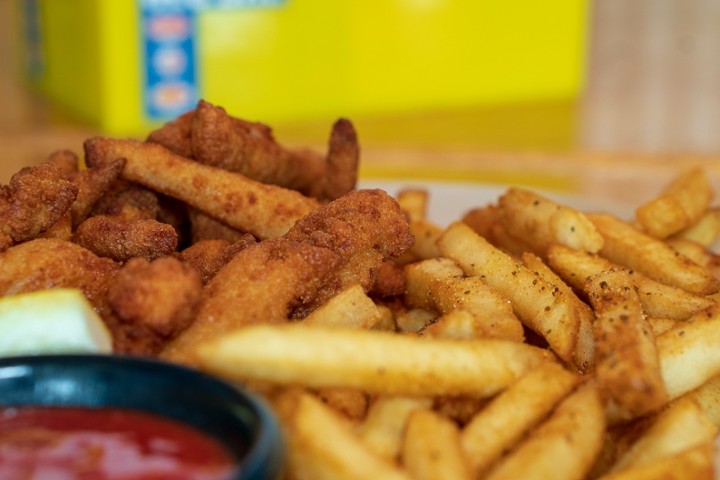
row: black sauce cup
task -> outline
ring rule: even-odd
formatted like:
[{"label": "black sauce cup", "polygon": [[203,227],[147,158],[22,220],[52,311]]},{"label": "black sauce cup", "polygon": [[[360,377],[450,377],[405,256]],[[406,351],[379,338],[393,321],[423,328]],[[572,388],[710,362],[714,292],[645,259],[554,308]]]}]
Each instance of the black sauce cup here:
[{"label": "black sauce cup", "polygon": [[118,408],[138,410],[179,421],[200,430],[224,445],[236,459],[238,466],[228,480],[274,480],[280,477],[282,469],[283,449],[279,426],[275,417],[263,400],[244,390],[192,369],[153,359],[127,356],[72,354],[11,357],[0,359],[0,407],[31,406]]}]

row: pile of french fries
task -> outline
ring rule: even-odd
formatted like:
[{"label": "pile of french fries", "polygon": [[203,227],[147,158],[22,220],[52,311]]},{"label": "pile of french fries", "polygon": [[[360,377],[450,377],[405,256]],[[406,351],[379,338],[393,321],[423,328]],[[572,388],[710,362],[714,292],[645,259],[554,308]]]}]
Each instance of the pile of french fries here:
[{"label": "pile of french fries", "polygon": [[429,193],[420,189],[399,191],[396,198],[407,214],[417,243],[402,259],[407,285],[401,306],[372,299],[358,286],[344,290],[303,320],[286,324],[248,326],[201,345],[198,354],[203,369],[249,386],[266,395],[280,417],[288,448],[287,479],[697,479],[714,477],[714,444],[720,425],[720,273],[717,256],[710,248],[720,232],[720,210],[712,206],[713,191],[704,170],[694,168],[674,179],[657,197],[638,207],[634,219],[620,219],[606,213],[583,212],[522,188],[509,188],[494,204],[478,207],[445,228],[427,219]]}]

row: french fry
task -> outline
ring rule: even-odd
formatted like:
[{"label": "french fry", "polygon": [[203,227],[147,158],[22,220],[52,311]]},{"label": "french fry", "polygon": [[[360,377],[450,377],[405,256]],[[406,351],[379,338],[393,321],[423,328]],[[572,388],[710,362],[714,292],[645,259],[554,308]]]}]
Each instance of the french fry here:
[{"label": "french fry", "polygon": [[462,432],[461,438],[462,446],[472,470],[474,478],[479,478],[507,451],[516,445],[523,435],[545,418],[558,402],[572,391],[581,382],[581,377],[556,364],[547,364],[527,373],[506,390],[493,399],[471,419]]},{"label": "french fry", "polygon": [[266,380],[282,384],[301,385],[311,388],[337,387],[354,388],[371,393],[403,395],[473,395],[482,397],[491,396],[510,385],[525,372],[551,359],[550,352],[525,344],[499,340],[476,340],[472,342],[436,339],[431,341],[418,337],[366,330],[311,327],[299,324],[249,326],[199,346],[197,352],[202,368],[226,378],[240,380]]},{"label": "french fry", "polygon": [[375,398],[369,408],[366,418],[356,429],[356,433],[364,444],[377,455],[389,461],[395,461],[400,453],[408,419],[412,412],[418,409],[432,407],[432,400],[428,397],[381,396]]},{"label": "french fry", "polygon": [[683,480],[687,479],[700,480],[711,480],[715,479],[714,454],[714,442],[708,442],[707,444],[696,447],[659,459],[653,463],[626,469],[600,477],[601,480]]},{"label": "french fry", "polygon": [[398,313],[395,318],[395,322],[397,326],[398,331],[408,333],[418,333],[438,318],[436,312],[420,308],[411,308],[409,309]]},{"label": "french fry", "polygon": [[715,207],[708,210],[693,224],[672,236],[671,239],[680,238],[693,241],[707,247],[717,240],[720,235],[720,208]]},{"label": "french fry", "polygon": [[611,472],[621,471],[625,469],[649,464],[660,459],[683,451],[687,449],[703,445],[713,441],[718,431],[717,427],[707,418],[697,404],[689,399],[676,402],[657,416],[651,425],[618,460],[612,468]]},{"label": "french fry", "polygon": [[656,338],[656,343],[660,364],[661,374],[670,399],[674,399],[700,386],[710,379],[720,374],[720,307],[713,306],[697,314],[687,321],[681,323]]},{"label": "french fry", "polygon": [[715,376],[704,383],[699,387],[676,400],[678,402],[684,401],[685,399],[689,399],[697,404],[705,415],[716,427],[720,428],[720,376]]},{"label": "french fry", "polygon": [[581,479],[590,471],[597,456],[601,449],[606,425],[602,401],[596,387],[591,383],[586,383],[562,401],[550,417],[536,428],[514,449],[497,464],[484,479],[489,480],[514,479]]},{"label": "french fry", "polygon": [[596,359],[595,372],[600,392],[607,400],[616,404],[623,417],[631,419],[656,410],[667,402],[668,398],[660,371],[658,355],[653,334],[644,316],[638,295],[632,286],[629,274],[623,270],[611,270],[589,278],[585,287],[596,314],[596,319],[593,327],[596,347]]},{"label": "french fry", "polygon": [[304,324],[316,326],[327,326],[352,327],[368,329],[373,327],[380,319],[381,315],[376,304],[366,295],[361,285],[357,284],[342,291],[315,310],[303,320]]},{"label": "french fry", "polygon": [[521,257],[524,265],[531,270],[540,274],[541,276],[560,289],[565,297],[573,304],[578,314],[580,321],[573,362],[581,371],[586,372],[590,370],[594,364],[595,358],[595,342],[593,334],[593,324],[595,319],[595,315],[590,307],[577,296],[570,286],[565,283],[543,260],[534,254],[526,251]]},{"label": "french fry", "polygon": [[[651,317],[665,318],[675,320],[686,320],[696,313],[713,305],[712,299],[691,293],[677,287],[673,287],[656,281],[636,271],[630,271],[632,282],[637,290],[644,312]],[[578,291],[582,290],[584,283],[589,276],[621,267],[606,259],[596,255],[589,254],[558,245],[552,245],[548,251],[548,263],[562,278]]]},{"label": "french fry", "polygon": [[594,213],[587,215],[604,237],[604,244],[600,254],[613,262],[639,272],[659,282],[677,287],[698,295],[706,295],[720,291],[720,281],[716,278],[706,269],[676,252],[665,243],[639,231],[632,226],[611,215]]},{"label": "french fry", "polygon": [[443,480],[447,479],[466,480],[471,480],[470,470],[463,455],[460,444],[460,434],[457,425],[448,419],[431,410],[425,409],[419,409],[412,412],[409,419],[401,455],[403,466],[413,479],[420,480]]},{"label": "french fry", "polygon": [[277,237],[286,233],[295,222],[319,206],[318,202],[295,191],[251,180],[239,174],[201,164],[175,154],[160,145],[128,140],[118,140],[96,137],[85,141],[86,160],[90,166],[100,165],[119,158],[126,160],[121,176],[127,180],[135,182],[182,201],[239,230],[251,233],[259,238]]},{"label": "french fry", "polygon": [[412,188],[406,188],[399,191],[396,196],[400,208],[408,214],[410,221],[426,219],[427,215],[429,198],[429,193],[426,189]]},{"label": "french fry", "polygon": [[689,227],[698,221],[706,211],[711,201],[713,193],[709,180],[702,168],[693,168],[674,179],[658,197],[642,205],[636,209],[636,217],[643,230],[653,237],[662,239]]},{"label": "french fry", "polygon": [[595,253],[602,247],[603,239],[594,226],[583,213],[575,209],[558,203],[538,194],[522,188],[511,187],[499,199],[499,220],[509,235],[529,243],[532,247],[534,253],[544,256],[548,246],[553,243],[558,243],[572,248]]},{"label": "french fry", "polygon": [[513,312],[509,302],[477,276],[465,277],[461,268],[452,260],[445,258],[437,258],[424,261],[416,262],[406,267],[407,291],[405,297],[407,305],[436,309],[442,316],[436,322],[425,329],[424,334],[449,338],[499,338],[523,342],[524,334],[522,325]]},{"label": "french fry", "polygon": [[363,445],[348,425],[344,422],[331,410],[310,394],[293,390],[282,395],[275,403],[275,409],[281,419],[285,440],[289,448],[287,457],[288,469],[296,480],[349,479],[366,479],[371,478],[399,480],[407,480],[411,478],[393,464],[375,455]]},{"label": "french fry", "polygon": [[517,262],[511,257],[493,246],[463,223],[457,222],[448,227],[438,243],[442,254],[458,262],[467,275],[477,275],[500,294],[509,299],[516,315],[525,325],[546,339],[556,354],[565,361],[572,361],[577,343],[580,318],[571,301],[567,299],[557,287]]}]

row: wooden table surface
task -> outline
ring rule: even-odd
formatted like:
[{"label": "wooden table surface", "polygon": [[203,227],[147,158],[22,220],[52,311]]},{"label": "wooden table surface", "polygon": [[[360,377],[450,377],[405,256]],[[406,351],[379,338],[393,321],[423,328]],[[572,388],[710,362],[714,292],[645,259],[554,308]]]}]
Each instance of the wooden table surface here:
[{"label": "wooden table surface", "polygon": [[[582,109],[590,100],[558,100],[526,104],[468,108],[464,110],[423,112],[415,114],[353,119],[359,134],[362,147],[361,174],[363,178],[411,178],[423,180],[440,179],[525,185],[637,204],[652,197],[676,174],[691,165],[703,164],[720,187],[720,155],[712,151],[690,151],[605,150],[583,143],[587,118]],[[8,12],[9,0],[0,0],[0,168],[0,183],[7,183],[13,173],[23,166],[39,163],[53,150],[67,148],[80,152],[83,140],[101,132],[66,117],[25,88],[18,72],[15,32]],[[273,126],[277,140],[289,146],[305,145],[324,150],[330,124],[316,123]]]}]

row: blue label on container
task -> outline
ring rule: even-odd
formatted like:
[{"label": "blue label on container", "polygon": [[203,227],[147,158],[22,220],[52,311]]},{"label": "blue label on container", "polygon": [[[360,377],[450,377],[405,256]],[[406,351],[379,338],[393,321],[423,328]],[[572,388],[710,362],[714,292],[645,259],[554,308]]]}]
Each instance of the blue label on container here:
[{"label": "blue label on container", "polygon": [[22,3],[22,29],[25,40],[25,65],[26,73],[32,78],[39,78],[45,73],[45,66],[42,35],[40,7],[37,0],[24,0]]},{"label": "blue label on container", "polygon": [[196,67],[196,12],[183,8],[156,10],[142,7],[142,29],[144,49],[144,96],[145,112],[148,117],[155,120],[171,118],[192,109],[199,99],[199,91]]},{"label": "blue label on container", "polygon": [[144,54],[144,83],[143,94],[145,115],[152,120],[166,120],[193,109],[199,100],[200,92],[197,55],[197,17],[202,11],[211,9],[260,7],[282,5],[285,0],[140,0],[142,43]]}]

